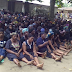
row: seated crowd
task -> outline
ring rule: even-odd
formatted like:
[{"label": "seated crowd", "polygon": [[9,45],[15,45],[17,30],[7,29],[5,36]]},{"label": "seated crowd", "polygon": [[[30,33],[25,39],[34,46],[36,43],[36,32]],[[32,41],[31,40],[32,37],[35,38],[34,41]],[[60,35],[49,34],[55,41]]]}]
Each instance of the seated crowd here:
[{"label": "seated crowd", "polygon": [[60,60],[64,57],[63,56],[68,54],[72,49],[71,50],[72,44],[72,25],[71,21],[63,20],[59,18],[54,20],[54,22],[50,21],[47,17],[39,16],[30,16],[29,14],[25,15],[24,13],[13,13],[13,14],[4,10],[0,11],[0,62],[2,62],[2,60],[6,57],[11,61],[12,61],[20,67],[21,67],[21,65],[19,61],[22,61],[28,64],[29,65],[33,64],[34,65],[38,67],[36,68],[42,68],[44,63],[40,63],[38,59],[38,56],[42,57],[44,60],[46,57],[54,59],[56,61],[62,61]]}]

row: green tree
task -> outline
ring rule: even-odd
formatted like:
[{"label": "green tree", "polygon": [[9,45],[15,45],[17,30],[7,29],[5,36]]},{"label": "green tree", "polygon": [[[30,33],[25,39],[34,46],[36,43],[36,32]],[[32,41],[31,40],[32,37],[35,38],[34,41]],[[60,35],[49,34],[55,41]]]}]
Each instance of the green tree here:
[{"label": "green tree", "polygon": [[64,0],[56,0],[55,3],[59,8],[63,7],[64,2],[63,4],[62,1]]},{"label": "green tree", "polygon": [[58,7],[62,7],[63,5],[62,1],[64,0],[50,0],[50,18],[53,22],[54,18],[54,13],[55,3]]},{"label": "green tree", "polygon": [[72,3],[72,0],[68,0],[68,3]]},{"label": "green tree", "polygon": [[54,10],[55,6],[54,8],[55,4],[55,0],[50,0],[50,11],[49,16],[50,14],[50,20],[52,20],[53,22],[54,18]]}]

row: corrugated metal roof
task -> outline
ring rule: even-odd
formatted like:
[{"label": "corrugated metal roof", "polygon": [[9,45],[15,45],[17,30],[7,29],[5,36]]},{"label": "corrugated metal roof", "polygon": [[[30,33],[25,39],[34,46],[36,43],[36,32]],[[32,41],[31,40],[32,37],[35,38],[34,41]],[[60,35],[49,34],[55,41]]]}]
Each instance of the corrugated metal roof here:
[{"label": "corrugated metal roof", "polygon": [[72,7],[63,7],[61,8],[57,8],[60,10],[72,11]]}]

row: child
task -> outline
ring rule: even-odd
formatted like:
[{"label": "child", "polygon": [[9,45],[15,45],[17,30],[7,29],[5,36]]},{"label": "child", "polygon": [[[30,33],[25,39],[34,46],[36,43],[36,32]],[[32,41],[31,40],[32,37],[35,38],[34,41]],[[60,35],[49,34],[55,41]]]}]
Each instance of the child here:
[{"label": "child", "polygon": [[54,40],[54,31],[53,33],[52,31],[48,33],[48,38],[49,46],[52,52],[57,55],[61,57],[63,56],[63,52],[59,50],[58,49],[58,48],[55,41]]}]

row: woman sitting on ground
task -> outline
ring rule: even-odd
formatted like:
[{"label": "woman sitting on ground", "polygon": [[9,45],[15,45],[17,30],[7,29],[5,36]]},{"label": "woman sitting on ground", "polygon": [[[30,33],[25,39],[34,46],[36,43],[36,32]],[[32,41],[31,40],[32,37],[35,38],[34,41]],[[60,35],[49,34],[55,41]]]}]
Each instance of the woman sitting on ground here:
[{"label": "woman sitting on ground", "polygon": [[59,50],[58,49],[58,48],[54,40],[54,31],[53,33],[52,31],[48,33],[48,38],[49,46],[52,52],[57,55],[59,56],[63,56],[64,52],[63,52]]},{"label": "woman sitting on ground", "polygon": [[4,35],[4,30],[2,29],[0,29],[0,63],[6,55],[5,45],[7,40],[7,39]]},{"label": "woman sitting on ground", "polygon": [[[55,38],[54,38],[56,45],[58,49],[64,52],[64,55],[66,55],[72,50],[70,49],[66,49],[67,47],[66,41],[65,43],[61,43],[60,39],[59,38],[59,32],[56,31],[55,34]],[[67,40],[67,42],[68,42],[68,41]],[[63,46],[63,44],[64,44],[64,45]]]},{"label": "woman sitting on ground", "polygon": [[24,56],[30,61],[34,60],[34,63],[32,63],[38,67],[36,68],[42,68],[43,67],[43,63],[41,64],[40,64],[38,59],[37,56],[38,56],[36,52],[36,47],[34,41],[33,43],[34,37],[33,36],[29,34],[28,39],[27,41],[23,42],[23,47],[22,45],[23,49],[23,50],[25,54]]},{"label": "woman sitting on ground", "polygon": [[[36,43],[38,48],[38,52],[37,52],[39,56],[41,56],[43,58],[47,57],[55,59],[56,61],[60,61],[61,59],[61,57],[57,57],[52,51],[51,53],[51,50],[48,45],[48,42],[46,38],[46,34],[43,32],[41,32],[41,37],[37,39],[37,42]],[[46,55],[46,53],[47,53],[47,54]]]},{"label": "woman sitting on ground", "polygon": [[17,39],[17,33],[16,32],[12,32],[11,34],[10,32],[11,37],[12,38],[8,40],[5,47],[7,52],[7,56],[10,61],[14,61],[20,68],[21,66],[19,60],[23,60],[21,61],[28,63],[26,64],[31,64],[32,62],[33,61],[28,61],[24,56],[22,51],[21,44]]},{"label": "woman sitting on ground", "polygon": [[14,31],[12,23],[11,25],[10,23],[7,29],[6,28],[5,34],[8,39],[10,39],[10,33],[12,33]]}]

